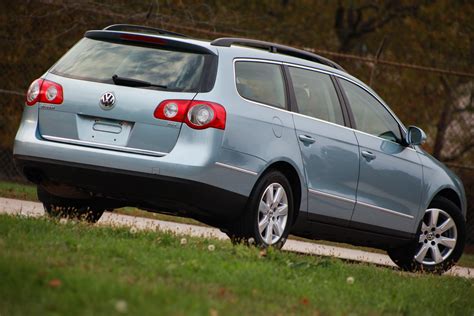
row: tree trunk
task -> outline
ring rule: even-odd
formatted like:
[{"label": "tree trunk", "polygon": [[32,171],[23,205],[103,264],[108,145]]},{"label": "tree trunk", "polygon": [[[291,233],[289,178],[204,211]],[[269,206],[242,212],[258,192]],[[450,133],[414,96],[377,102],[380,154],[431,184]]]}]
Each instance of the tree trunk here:
[{"label": "tree trunk", "polygon": [[444,76],[441,76],[441,82],[445,90],[449,97],[447,101],[445,101],[442,112],[437,125],[437,131],[433,151],[433,155],[436,159],[441,160],[441,156],[444,145],[446,131],[451,121],[452,117],[453,108],[452,101],[452,97],[451,99],[452,93],[451,88],[448,83]]}]

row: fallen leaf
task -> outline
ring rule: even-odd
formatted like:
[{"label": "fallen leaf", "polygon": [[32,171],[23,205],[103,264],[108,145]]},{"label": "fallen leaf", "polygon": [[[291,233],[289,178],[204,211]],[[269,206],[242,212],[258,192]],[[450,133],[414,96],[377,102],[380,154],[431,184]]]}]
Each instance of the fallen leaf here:
[{"label": "fallen leaf", "polygon": [[61,286],[62,284],[61,280],[56,278],[57,279],[52,279],[48,282],[48,286],[52,288],[57,288]]},{"label": "fallen leaf", "polygon": [[225,295],[227,291],[226,289],[227,288],[221,287],[218,292],[219,294],[219,296],[223,296]]}]

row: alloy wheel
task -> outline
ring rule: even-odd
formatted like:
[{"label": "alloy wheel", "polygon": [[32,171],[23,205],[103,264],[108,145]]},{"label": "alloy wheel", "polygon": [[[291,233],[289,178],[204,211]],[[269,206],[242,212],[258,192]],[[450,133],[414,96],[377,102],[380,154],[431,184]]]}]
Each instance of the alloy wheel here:
[{"label": "alloy wheel", "polygon": [[269,245],[273,245],[279,241],[283,235],[287,224],[288,216],[288,199],[287,194],[283,186],[278,183],[270,183],[265,190],[260,200],[258,212],[258,228],[260,236],[265,243]]},{"label": "alloy wheel", "polygon": [[426,265],[435,265],[443,262],[449,257],[455,248],[457,241],[457,229],[453,218],[446,212],[440,209],[434,208],[426,210],[421,226],[421,231],[419,237],[419,247],[414,257],[417,262]]}]

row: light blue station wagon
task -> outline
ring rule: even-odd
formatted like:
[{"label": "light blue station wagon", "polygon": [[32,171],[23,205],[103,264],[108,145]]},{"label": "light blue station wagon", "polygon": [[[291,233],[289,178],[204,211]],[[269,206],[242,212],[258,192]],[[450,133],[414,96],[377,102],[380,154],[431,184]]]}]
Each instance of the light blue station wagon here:
[{"label": "light blue station wagon", "polygon": [[101,30],[88,31],[74,47],[29,88],[22,120],[15,140],[14,155],[18,167],[28,179],[38,185],[38,195],[49,215],[72,217],[96,222],[105,210],[126,206],[134,206],[151,211],[191,217],[221,229],[235,242],[252,242],[261,247],[282,247],[289,234],[315,239],[324,239],[385,249],[400,268],[409,270],[446,271],[459,259],[464,248],[466,201],[462,183],[454,174],[419,147],[427,136],[417,127],[406,128],[377,94],[334,62],[309,52],[267,42],[236,38],[221,38],[210,42],[193,39],[163,30],[131,25],[113,25]]}]

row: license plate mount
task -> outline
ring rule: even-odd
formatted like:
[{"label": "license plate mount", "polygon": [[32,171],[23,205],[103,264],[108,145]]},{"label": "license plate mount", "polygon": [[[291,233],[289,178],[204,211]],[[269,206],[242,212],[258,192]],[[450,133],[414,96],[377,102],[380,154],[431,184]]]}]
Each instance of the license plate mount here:
[{"label": "license plate mount", "polygon": [[78,134],[80,140],[97,143],[101,143],[119,146],[126,146],[133,126],[132,122],[117,120],[82,116],[78,116]]}]

